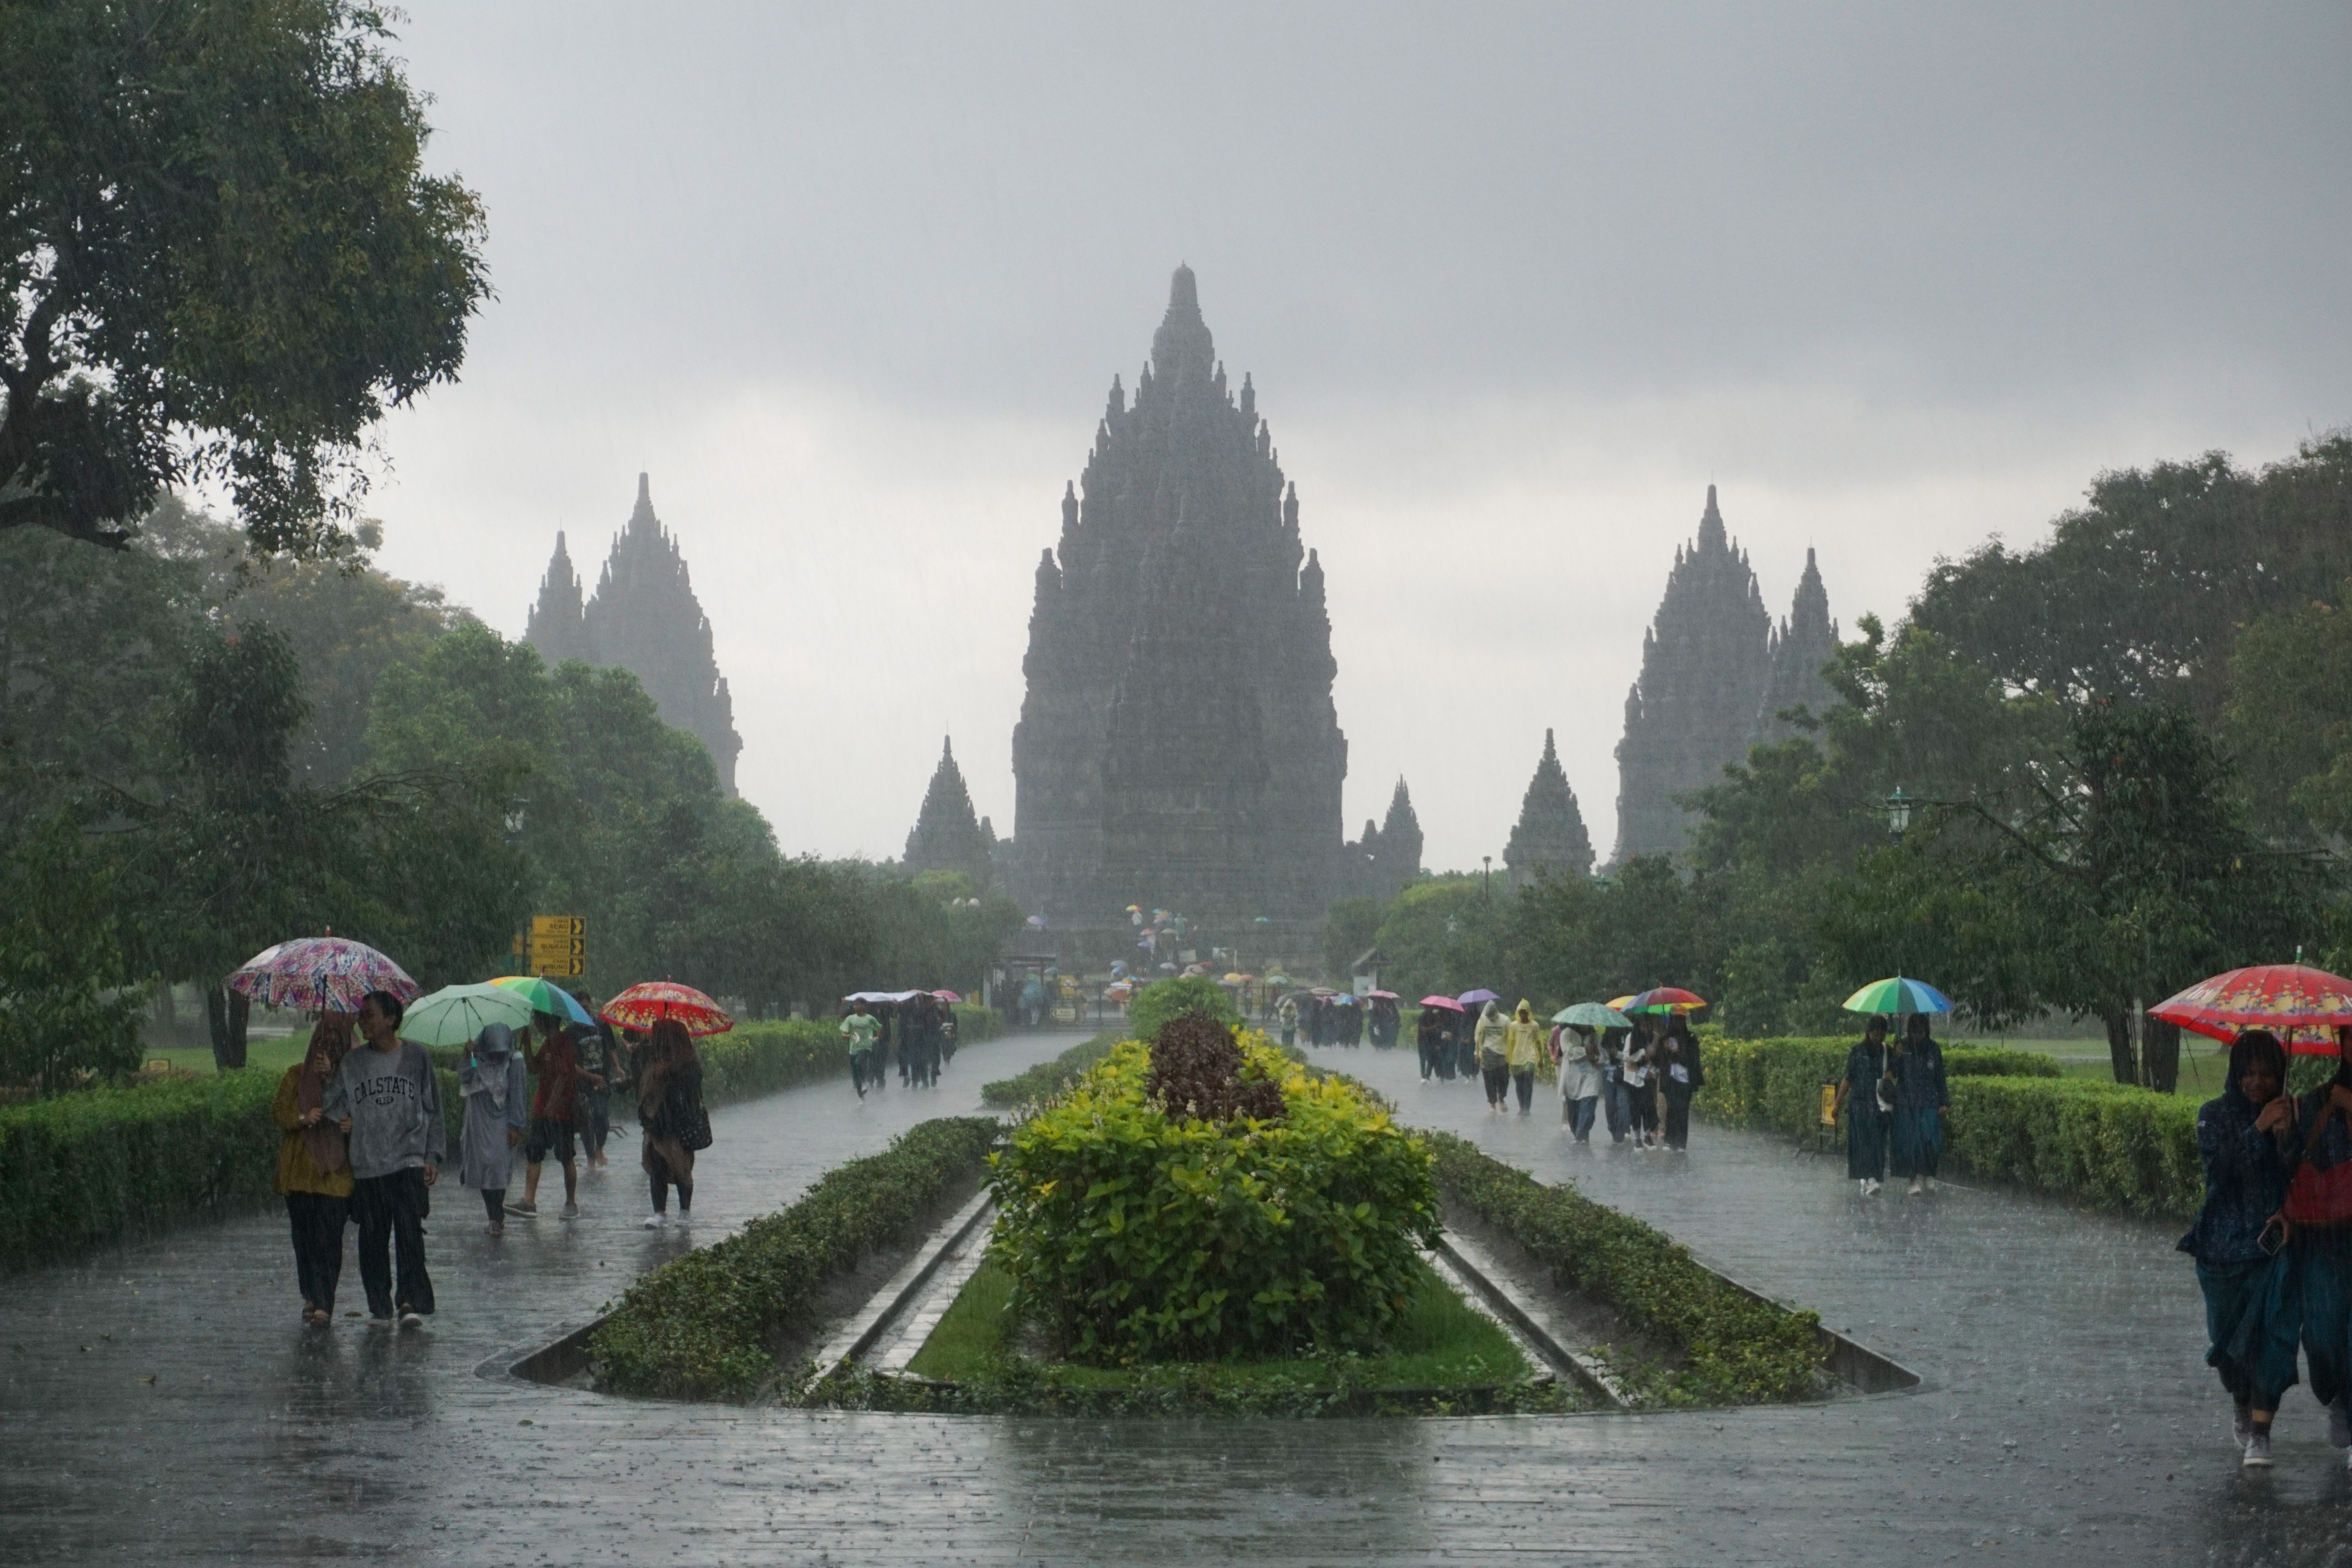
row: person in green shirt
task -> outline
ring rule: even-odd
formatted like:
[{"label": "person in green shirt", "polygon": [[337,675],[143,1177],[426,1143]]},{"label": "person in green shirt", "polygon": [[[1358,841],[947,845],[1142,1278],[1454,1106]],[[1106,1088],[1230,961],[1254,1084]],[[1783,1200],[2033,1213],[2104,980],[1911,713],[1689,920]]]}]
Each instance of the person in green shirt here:
[{"label": "person in green shirt", "polygon": [[858,1000],[852,1003],[852,1011],[841,1020],[840,1034],[850,1042],[850,1059],[854,1085],[859,1097],[865,1098],[869,1077],[878,1079],[872,1070],[875,1043],[880,1028],[880,1019],[869,1012],[866,1002]]}]

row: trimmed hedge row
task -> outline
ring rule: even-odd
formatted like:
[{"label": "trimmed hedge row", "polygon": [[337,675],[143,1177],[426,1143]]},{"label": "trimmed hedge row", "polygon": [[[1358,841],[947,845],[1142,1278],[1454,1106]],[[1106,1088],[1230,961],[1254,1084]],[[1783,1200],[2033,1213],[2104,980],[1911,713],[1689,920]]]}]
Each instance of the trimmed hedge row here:
[{"label": "trimmed hedge row", "polygon": [[[2062,1079],[2055,1062],[2031,1053],[1955,1047],[1946,1052],[1951,1102],[1947,1129],[1947,1153],[1972,1173],[2126,1213],[2187,1216],[2203,1199],[2202,1170],[2194,1137],[2198,1101],[2126,1085]],[[1708,1121],[1775,1131],[1810,1144],[1819,1139],[1820,1085],[1842,1076],[1850,1042],[1789,1039],[1716,1042],[1707,1048],[1707,1089],[1694,1100],[1694,1110]]]},{"label": "trimmed hedge row", "polygon": [[1128,1037],[1121,1030],[1104,1032],[1068,1049],[1050,1060],[1034,1065],[1012,1078],[984,1083],[980,1093],[983,1103],[995,1106],[1038,1105],[1068,1090],[1084,1073],[1108,1056],[1113,1047]]},{"label": "trimmed hedge row", "polygon": [[[201,1216],[249,1208],[269,1199],[280,1135],[267,1115],[281,1070],[254,1068],[200,1077],[174,1077],[125,1088],[98,1088],[0,1110],[0,1273]],[[705,1102],[718,1105],[846,1074],[846,1054],[835,1025],[827,1021],[751,1022],[697,1043],[705,1068]],[[431,1048],[437,1068],[453,1160],[464,1115],[455,1073],[463,1047]],[[959,1043],[994,1038],[1003,1033],[1001,1016],[984,1006],[958,1005]]]},{"label": "trimmed hedge row", "polygon": [[1454,1135],[1424,1131],[1441,1189],[1513,1237],[1552,1271],[1556,1281],[1611,1304],[1633,1326],[1678,1352],[1685,1360],[1678,1368],[1644,1368],[1619,1363],[1615,1370],[1644,1402],[1672,1405],[1747,1404],[1811,1397],[1817,1393],[1823,1356],[1816,1312],[1792,1311],[1747,1295],[1693,1260],[1685,1247],[1638,1220],[1588,1199],[1569,1185],[1545,1185]]},{"label": "trimmed hedge row", "polygon": [[639,1279],[589,1340],[592,1371],[601,1390],[676,1398],[742,1400],[755,1394],[778,1369],[768,1346],[776,1333],[793,1323],[828,1277],[853,1267],[868,1249],[900,1239],[943,1194],[960,1182],[976,1179],[1001,1127],[991,1118],[950,1118],[922,1122],[898,1138],[884,1153],[850,1161],[829,1172],[792,1206],[753,1221],[731,1237],[691,1253]]}]

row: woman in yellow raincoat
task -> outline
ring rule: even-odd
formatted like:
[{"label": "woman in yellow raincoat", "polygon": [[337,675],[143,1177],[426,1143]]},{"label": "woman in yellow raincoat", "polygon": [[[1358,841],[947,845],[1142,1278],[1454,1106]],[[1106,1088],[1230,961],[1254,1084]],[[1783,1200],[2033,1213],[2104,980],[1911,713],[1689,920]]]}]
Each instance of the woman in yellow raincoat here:
[{"label": "woman in yellow raincoat", "polygon": [[1518,1110],[1521,1115],[1529,1114],[1537,1065],[1547,1047],[1547,1032],[1537,1018],[1528,999],[1520,999],[1509,1022],[1505,1026],[1505,1053],[1511,1081],[1516,1089]]}]

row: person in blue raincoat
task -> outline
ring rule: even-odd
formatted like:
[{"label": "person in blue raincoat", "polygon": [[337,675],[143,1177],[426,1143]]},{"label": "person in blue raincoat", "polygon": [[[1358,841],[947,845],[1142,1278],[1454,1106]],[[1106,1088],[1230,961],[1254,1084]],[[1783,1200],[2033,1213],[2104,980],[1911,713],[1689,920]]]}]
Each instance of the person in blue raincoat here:
[{"label": "person in blue raincoat", "polygon": [[1867,1020],[1864,1039],[1850,1049],[1843,1076],[1837,1087],[1833,1112],[1845,1118],[1849,1179],[1856,1179],[1862,1196],[1872,1196],[1882,1187],[1886,1171],[1890,1104],[1881,1104],[1882,1085],[1886,1074],[1885,1016],[1874,1014]]},{"label": "person in blue raincoat", "polygon": [[2302,1307],[2302,1343],[2309,1366],[2311,1394],[2329,1414],[2328,1440],[2337,1448],[2352,1448],[2352,1215],[2345,1215],[2345,1194],[2327,1174],[2352,1162],[2352,1029],[2338,1028],[2339,1067],[2330,1082],[2302,1097],[2297,1108],[2297,1148],[2301,1164],[2290,1191],[2294,1267]]},{"label": "person in blue raincoat", "polygon": [[2205,1178],[2205,1198],[2194,1223],[2177,1247],[2195,1258],[2196,1274],[2206,1302],[2210,1347],[2207,1358],[2232,1399],[2244,1466],[2270,1467],[2271,1424],[2283,1391],[2297,1383],[2296,1347],[2303,1315],[2282,1212],[2298,1157],[2294,1103],[2284,1094],[2286,1058],[2275,1035],[2249,1029],[2232,1045],[2223,1094],[2200,1107],[2196,1134]]},{"label": "person in blue raincoat", "polygon": [[1895,1174],[1910,1177],[1909,1194],[1934,1189],[1938,1175],[1949,1097],[1942,1047],[1931,1037],[1926,1014],[1914,1014],[1908,1018],[1903,1042],[1892,1054],[1889,1069],[1895,1080],[1891,1133],[1892,1163]]}]

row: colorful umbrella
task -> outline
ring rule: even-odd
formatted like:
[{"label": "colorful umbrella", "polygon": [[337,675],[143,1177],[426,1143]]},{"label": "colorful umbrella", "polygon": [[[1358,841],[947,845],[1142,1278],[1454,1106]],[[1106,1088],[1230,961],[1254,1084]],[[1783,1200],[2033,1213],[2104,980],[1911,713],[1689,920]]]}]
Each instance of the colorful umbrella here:
[{"label": "colorful umbrella", "polygon": [[1380,989],[1372,989],[1363,994],[1366,998],[1372,999],[1399,1000],[1398,994],[1390,991]]},{"label": "colorful umbrella", "polygon": [[530,1026],[535,1009],[530,998],[513,989],[493,983],[447,986],[408,1004],[399,1030],[402,1037],[420,1045],[446,1047],[468,1045],[477,1039],[484,1026],[498,1023],[517,1030]]},{"label": "colorful umbrella", "polygon": [[1433,994],[1423,997],[1417,1005],[1424,1007],[1433,1007],[1457,1012],[1465,1012],[1465,1005],[1453,997]]},{"label": "colorful umbrella", "polygon": [[2352,1025],[2352,981],[2300,963],[2243,967],[2204,980],[2148,1010],[2150,1015],[2214,1038],[2232,1040],[2246,1028],[2266,1027],[2285,1040],[2300,1054],[2336,1055],[2335,1027]]},{"label": "colorful umbrella", "polygon": [[1489,989],[1476,988],[1461,994],[1457,1000],[1466,1006],[1501,999],[1498,994]]},{"label": "colorful umbrella", "polygon": [[1618,1010],[1625,1012],[1668,1013],[1691,1011],[1706,1007],[1709,1005],[1706,1000],[1686,990],[1669,986],[1654,988],[1640,994]]},{"label": "colorful umbrella", "polygon": [[1954,1005],[1941,992],[1925,983],[1898,976],[1870,984],[1854,992],[1843,1005],[1844,1010],[1863,1014],[1906,1014],[1950,1013]]},{"label": "colorful umbrella", "polygon": [[574,1024],[588,1025],[593,1022],[592,1016],[571,994],[538,976],[500,976],[489,984],[520,994],[529,999],[534,1011],[566,1019]]},{"label": "colorful umbrella", "polygon": [[961,1003],[962,999],[960,994],[950,990],[935,990],[931,994],[937,999],[952,1004]]},{"label": "colorful umbrella", "polygon": [[1574,1005],[1555,1015],[1552,1021],[1559,1024],[1596,1028],[1633,1028],[1633,1020],[1614,1007],[1589,1002]]},{"label": "colorful umbrella", "polygon": [[1310,988],[1310,994],[1321,998],[1329,998],[1339,994],[1333,988],[1323,986],[1318,986]]},{"label": "colorful umbrella", "polygon": [[367,993],[382,989],[406,1002],[418,994],[419,985],[390,958],[364,944],[341,937],[298,938],[264,950],[228,975],[227,987],[268,1005],[314,1012],[331,1011],[355,1014]]},{"label": "colorful umbrella", "polygon": [[1636,996],[1631,994],[1610,1000],[1605,1005],[1611,1009],[1621,1011],[1630,1007],[1636,1000]]},{"label": "colorful umbrella", "polygon": [[601,1016],[617,1026],[645,1030],[667,1018],[684,1024],[689,1036],[709,1036],[730,1031],[734,1021],[706,994],[688,986],[667,981],[639,984],[614,996],[602,1010]]}]

